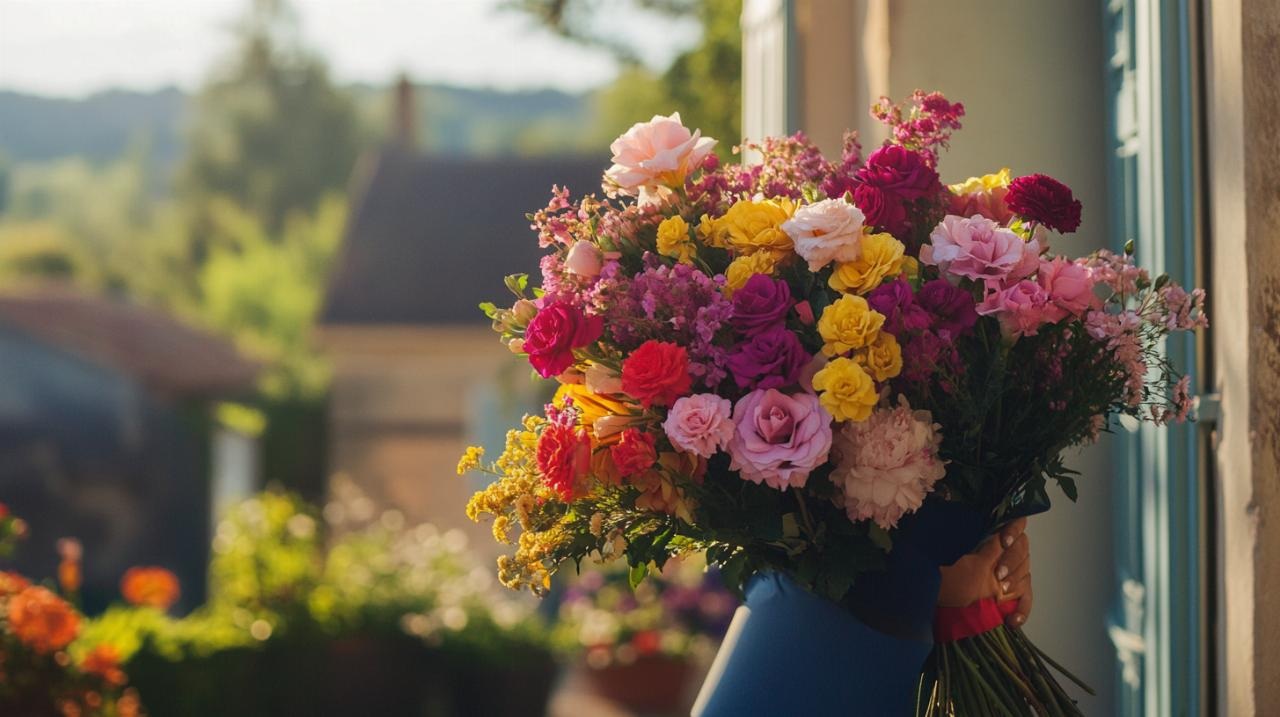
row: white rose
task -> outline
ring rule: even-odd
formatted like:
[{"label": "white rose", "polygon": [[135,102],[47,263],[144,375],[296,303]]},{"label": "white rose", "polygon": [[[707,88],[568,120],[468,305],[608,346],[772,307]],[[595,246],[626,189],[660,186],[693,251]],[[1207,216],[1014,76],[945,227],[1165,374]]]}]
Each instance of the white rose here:
[{"label": "white rose", "polygon": [[806,260],[811,271],[817,271],[831,262],[850,262],[859,258],[861,251],[861,237],[865,217],[861,210],[842,198],[826,200],[800,207],[790,219],[781,225],[782,230],[792,239],[796,253]]}]

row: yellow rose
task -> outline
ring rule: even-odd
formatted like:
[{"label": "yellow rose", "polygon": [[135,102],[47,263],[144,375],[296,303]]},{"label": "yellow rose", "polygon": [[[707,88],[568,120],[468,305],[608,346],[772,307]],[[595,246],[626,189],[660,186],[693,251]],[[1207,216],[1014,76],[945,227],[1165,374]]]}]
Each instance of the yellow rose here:
[{"label": "yellow rose", "polygon": [[696,247],[691,240],[689,234],[689,225],[681,216],[675,215],[662,221],[657,230],[657,250],[660,255],[671,257],[682,263],[691,263],[693,257],[696,253]]},{"label": "yellow rose", "polygon": [[896,276],[902,271],[905,246],[888,233],[864,235],[861,246],[862,254],[856,261],[838,263],[829,280],[830,287],[843,292],[865,295],[881,284],[886,277]]},{"label": "yellow rose", "polygon": [[817,324],[819,333],[824,340],[823,353],[828,356],[835,356],[870,345],[876,338],[885,320],[883,315],[871,309],[867,301],[863,297],[846,295],[825,308]]},{"label": "yellow rose", "polygon": [[726,296],[730,297],[749,280],[752,275],[759,274],[772,275],[776,265],[776,260],[772,255],[766,252],[759,252],[754,254],[738,257],[731,262],[725,273],[726,281],[724,292]]},{"label": "yellow rose", "polygon": [[812,384],[815,390],[819,391],[819,399],[822,406],[831,414],[836,421],[865,421],[871,414],[878,401],[878,395],[875,384],[870,375],[855,361],[845,358],[836,358],[814,375]]},{"label": "yellow rose", "polygon": [[903,364],[901,349],[895,337],[891,334],[882,331],[871,344],[856,353],[853,358],[858,363],[877,381],[883,382],[895,377],[901,372]]},{"label": "yellow rose", "polygon": [[1011,170],[1007,167],[1002,169],[997,173],[984,175],[980,177],[971,177],[960,183],[949,185],[950,190],[953,194],[960,195],[987,192],[999,188],[1007,188],[1011,181]]},{"label": "yellow rose", "polygon": [[791,217],[797,207],[790,199],[758,200],[739,200],[717,222],[717,228],[722,230],[730,247],[740,254],[749,254],[765,251],[780,255],[793,249],[792,239],[781,229],[781,225]]}]

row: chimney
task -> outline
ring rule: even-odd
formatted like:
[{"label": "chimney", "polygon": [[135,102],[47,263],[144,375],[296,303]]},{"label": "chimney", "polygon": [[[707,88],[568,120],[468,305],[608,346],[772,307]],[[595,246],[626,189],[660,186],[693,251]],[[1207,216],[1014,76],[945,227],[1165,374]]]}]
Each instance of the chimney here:
[{"label": "chimney", "polygon": [[392,123],[392,142],[403,149],[411,150],[416,149],[416,117],[413,86],[406,74],[401,74],[396,84]]}]

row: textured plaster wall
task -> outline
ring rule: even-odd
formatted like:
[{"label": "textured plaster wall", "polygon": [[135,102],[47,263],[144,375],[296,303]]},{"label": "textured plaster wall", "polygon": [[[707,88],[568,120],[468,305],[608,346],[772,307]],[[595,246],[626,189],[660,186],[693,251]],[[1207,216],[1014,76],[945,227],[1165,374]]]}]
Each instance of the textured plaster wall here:
[{"label": "textured plaster wall", "polygon": [[1280,79],[1280,4],[1269,0],[1218,0],[1207,5],[1208,68],[1206,88],[1210,144],[1210,188],[1213,289],[1211,315],[1222,416],[1216,433],[1222,532],[1224,714],[1274,714],[1280,707]]}]

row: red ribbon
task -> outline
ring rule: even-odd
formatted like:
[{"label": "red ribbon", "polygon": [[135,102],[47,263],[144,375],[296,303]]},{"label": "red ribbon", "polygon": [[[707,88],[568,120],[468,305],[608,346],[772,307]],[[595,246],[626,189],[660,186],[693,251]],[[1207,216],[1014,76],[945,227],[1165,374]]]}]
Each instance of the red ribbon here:
[{"label": "red ribbon", "polygon": [[964,607],[948,607],[938,606],[935,611],[934,628],[934,637],[936,643],[948,643],[975,636],[989,631],[1004,623],[1004,618],[1016,611],[1018,600],[998,602],[993,598],[985,598]]}]

